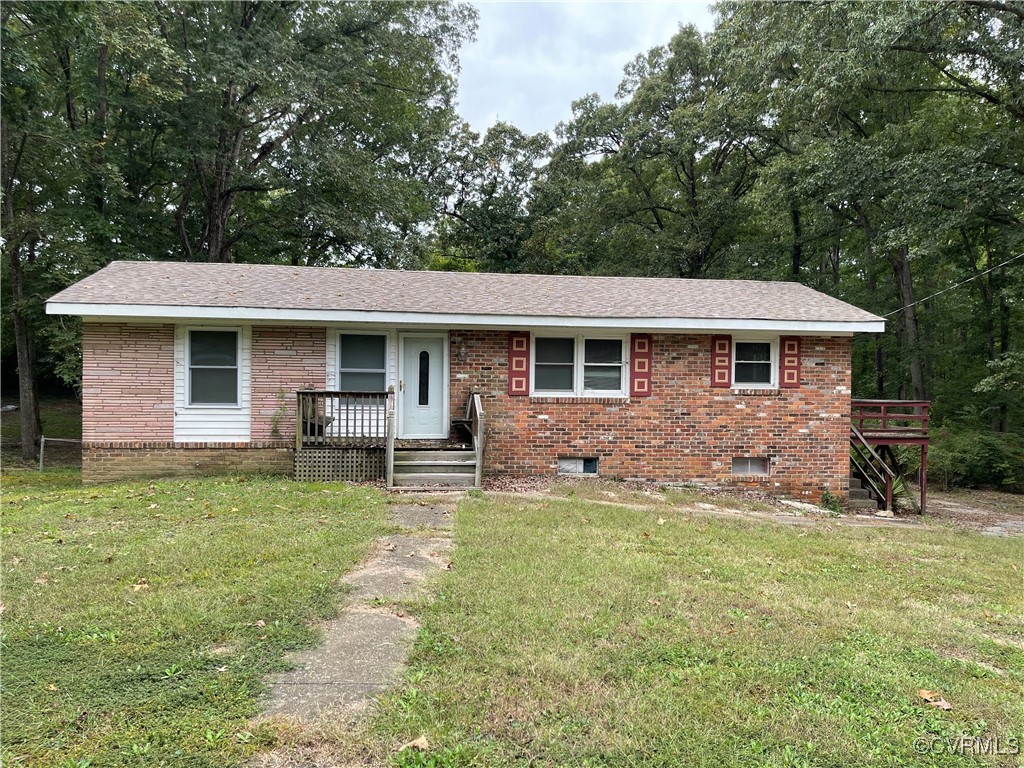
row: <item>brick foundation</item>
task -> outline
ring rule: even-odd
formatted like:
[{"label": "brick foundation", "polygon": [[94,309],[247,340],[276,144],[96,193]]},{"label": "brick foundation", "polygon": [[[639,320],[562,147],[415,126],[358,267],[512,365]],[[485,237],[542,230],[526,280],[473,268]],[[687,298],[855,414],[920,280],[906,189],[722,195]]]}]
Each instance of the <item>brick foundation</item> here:
[{"label": "brick foundation", "polygon": [[158,442],[129,443],[84,443],[82,457],[82,482],[93,483],[141,479],[245,473],[292,474],[294,449],[291,443],[279,442],[220,444]]},{"label": "brick foundation", "polygon": [[[753,390],[716,389],[710,386],[710,335],[655,334],[653,338],[652,396],[628,398],[514,397],[507,394],[508,332],[452,331],[452,414],[462,413],[470,390],[482,393],[488,437],[486,474],[555,475],[558,457],[598,457],[600,476],[661,481],[688,481],[760,488],[799,498],[819,500],[824,491],[845,499],[849,484],[850,339],[842,337],[804,337],[800,387],[791,389]],[[732,457],[770,457],[772,470],[768,476],[733,476]],[[464,344],[467,360],[459,361],[457,351]]]}]

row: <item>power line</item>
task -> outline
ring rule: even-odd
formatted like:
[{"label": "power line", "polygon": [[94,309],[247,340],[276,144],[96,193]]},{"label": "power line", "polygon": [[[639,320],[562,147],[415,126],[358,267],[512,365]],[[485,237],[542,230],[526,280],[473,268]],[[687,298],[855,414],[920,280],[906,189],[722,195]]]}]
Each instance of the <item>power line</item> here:
[{"label": "power line", "polygon": [[1024,252],[1001,263],[987,269],[973,276],[926,297],[918,300],[882,316],[883,317],[889,317],[924,302],[948,292],[966,284],[1008,264],[1019,259],[1024,258]]}]

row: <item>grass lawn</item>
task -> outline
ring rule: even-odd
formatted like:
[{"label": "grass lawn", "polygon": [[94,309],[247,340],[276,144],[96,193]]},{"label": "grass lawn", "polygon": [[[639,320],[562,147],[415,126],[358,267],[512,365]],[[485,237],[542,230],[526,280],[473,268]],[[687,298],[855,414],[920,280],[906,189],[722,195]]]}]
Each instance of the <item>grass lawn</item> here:
[{"label": "grass lawn", "polygon": [[4,765],[103,766],[132,765],[217,766],[239,762],[274,738],[271,730],[251,724],[267,672],[281,668],[283,653],[318,641],[314,622],[337,612],[339,578],[365,555],[372,540],[386,530],[385,496],[373,489],[297,484],[285,479],[233,479],[81,487],[74,472],[5,472],[3,479],[3,717],[2,752]]},{"label": "grass lawn", "polygon": [[[905,530],[820,524],[812,528],[695,516],[661,506],[652,511],[593,504],[584,499],[524,501],[509,498],[462,501],[456,515],[454,568],[435,583],[435,599],[418,607],[423,621],[405,686],[384,698],[377,715],[365,725],[355,751],[407,766],[888,766],[1019,765],[1020,756],[987,757],[944,753],[943,739],[970,735],[1024,740],[1024,541],[946,530]],[[425,734],[431,750],[386,755],[399,744]],[[919,688],[938,692],[954,707],[949,712],[930,706],[918,696]]]}]

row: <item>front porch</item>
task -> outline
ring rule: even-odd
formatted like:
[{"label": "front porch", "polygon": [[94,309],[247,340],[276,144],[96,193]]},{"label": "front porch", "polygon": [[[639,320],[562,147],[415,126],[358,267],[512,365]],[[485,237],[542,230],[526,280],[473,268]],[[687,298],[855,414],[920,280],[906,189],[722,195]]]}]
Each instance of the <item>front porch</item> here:
[{"label": "front porch", "polygon": [[467,399],[464,412],[448,423],[448,438],[398,438],[397,400],[393,389],[387,392],[362,392],[327,390],[300,390],[296,392],[296,425],[294,475],[296,480],[323,482],[384,480],[388,488],[480,488],[485,443],[482,401],[479,394],[472,393]]}]

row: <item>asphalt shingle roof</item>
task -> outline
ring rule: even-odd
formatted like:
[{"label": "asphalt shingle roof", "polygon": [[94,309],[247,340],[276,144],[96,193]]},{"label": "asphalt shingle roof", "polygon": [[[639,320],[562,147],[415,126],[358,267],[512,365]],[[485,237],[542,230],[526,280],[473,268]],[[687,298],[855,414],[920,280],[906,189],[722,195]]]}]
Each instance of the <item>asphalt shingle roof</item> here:
[{"label": "asphalt shingle roof", "polygon": [[69,304],[145,305],[183,307],[327,310],[538,317],[651,319],[680,318],[843,322],[878,322],[881,318],[798,283],[765,281],[463,273],[174,262],[120,262],[115,262],[50,298],[51,302]]}]

